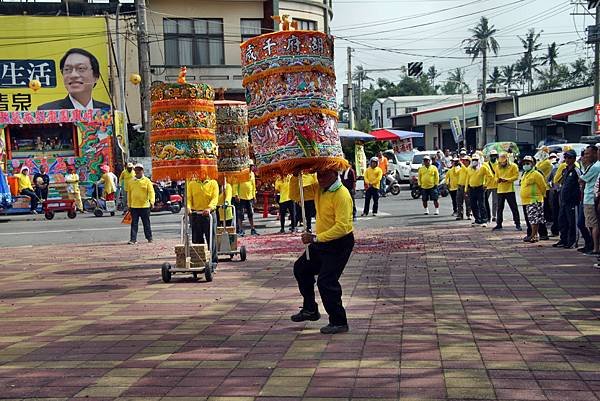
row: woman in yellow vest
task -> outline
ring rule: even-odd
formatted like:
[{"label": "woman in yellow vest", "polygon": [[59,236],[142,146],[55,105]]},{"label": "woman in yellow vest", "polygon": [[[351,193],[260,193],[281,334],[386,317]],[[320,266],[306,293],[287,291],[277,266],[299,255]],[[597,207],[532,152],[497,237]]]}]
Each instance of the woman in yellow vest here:
[{"label": "woman in yellow vest", "polygon": [[547,188],[546,180],[541,172],[537,171],[534,167],[534,159],[530,156],[525,156],[523,160],[523,174],[521,178],[521,185],[520,194],[528,230],[528,234],[523,241],[534,243],[539,241],[538,232],[542,224],[547,237],[547,230],[545,227],[545,220],[543,203]]}]

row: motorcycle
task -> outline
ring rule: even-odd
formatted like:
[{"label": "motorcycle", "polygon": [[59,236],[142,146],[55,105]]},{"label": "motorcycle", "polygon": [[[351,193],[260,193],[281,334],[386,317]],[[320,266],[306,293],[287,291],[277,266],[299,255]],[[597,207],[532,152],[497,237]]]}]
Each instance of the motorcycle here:
[{"label": "motorcycle", "polygon": [[169,211],[174,214],[176,214],[180,212],[182,208],[183,202],[182,196],[178,194],[176,190],[171,188],[163,187],[155,183],[153,183],[155,194],[155,202],[154,206],[150,211],[155,212]]},{"label": "motorcycle", "polygon": [[395,196],[399,194],[401,189],[400,185],[397,180],[395,176],[395,174],[389,173],[386,176],[386,194],[390,193]]}]

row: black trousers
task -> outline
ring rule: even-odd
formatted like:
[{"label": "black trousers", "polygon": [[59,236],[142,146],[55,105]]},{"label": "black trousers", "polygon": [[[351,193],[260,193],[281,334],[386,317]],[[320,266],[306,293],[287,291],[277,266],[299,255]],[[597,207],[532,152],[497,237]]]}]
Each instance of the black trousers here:
[{"label": "black trousers", "polygon": [[369,186],[365,192],[365,201],[364,205],[363,214],[367,215],[369,213],[371,198],[373,201],[373,208],[372,210],[375,215],[378,211],[379,192],[378,191],[375,187],[371,186]]},{"label": "black trousers", "polygon": [[30,189],[22,189],[20,193],[21,195],[25,195],[30,197],[30,210],[33,211],[37,209],[37,207],[39,199],[35,192]]},{"label": "black trousers", "polygon": [[38,197],[40,200],[49,198],[48,197],[48,187],[44,188],[40,188],[36,187],[35,192]]},{"label": "black trousers", "polygon": [[285,219],[287,214],[289,213],[290,217],[291,224],[291,228],[294,229],[296,228],[296,219],[295,214],[296,210],[294,202],[291,200],[285,202],[279,203],[279,208],[281,230],[285,230]]},{"label": "black trousers", "polygon": [[[522,206],[527,228],[527,236],[531,236],[532,232],[532,228],[527,214],[526,206],[524,205]],[[541,237],[547,237],[548,235],[547,225],[545,223],[543,224],[538,224],[538,232]]]},{"label": "black trousers", "polygon": [[453,190],[455,191],[449,191],[452,203],[453,213],[457,213],[457,190]]},{"label": "black trousers", "polygon": [[148,240],[152,240],[152,233],[150,221],[150,208],[130,208],[131,216],[132,218],[130,230],[130,241],[136,241],[137,237],[139,221],[141,218],[143,226],[145,238]]},{"label": "black trousers", "polygon": [[485,196],[485,191],[483,186],[477,187],[469,187],[469,196],[472,213],[474,217],[475,223],[482,224],[487,220],[487,215],[484,202]]},{"label": "black trousers", "polygon": [[204,216],[198,213],[192,213],[190,217],[192,234],[192,244],[200,244],[209,243],[209,239],[212,239],[212,244],[211,248],[212,260],[213,263],[218,263],[217,247],[216,242],[217,220],[216,213],[212,211],[212,227],[211,225],[209,216]]},{"label": "black trousers", "polygon": [[294,275],[298,283],[299,290],[303,298],[303,309],[310,311],[317,311],[314,287],[316,275],[317,286],[325,309],[329,316],[329,322],[333,325],[342,325],[347,324],[346,312],[342,304],[342,290],[339,280],[352,252],[354,245],[354,237],[352,233],[341,238],[328,242],[312,244],[309,247],[310,260],[306,260],[306,252],[294,263]]},{"label": "black trousers", "polygon": [[516,195],[513,191],[508,193],[498,193],[498,198],[497,221],[497,226],[501,227],[503,222],[503,214],[505,202],[507,202],[511,210],[514,222],[516,227],[520,227],[520,218],[519,211],[516,198]]},{"label": "black trousers", "polygon": [[312,229],[312,219],[316,217],[316,208],[314,200],[305,200],[304,205],[305,206],[306,222],[303,221],[302,213],[302,207],[299,205],[296,211],[297,215],[296,216],[296,222],[302,221],[306,230],[311,231]]},{"label": "black trousers", "polygon": [[573,245],[576,241],[576,236],[577,224],[575,216],[575,210],[578,205],[561,204],[559,212],[560,241],[560,242],[569,246]]}]

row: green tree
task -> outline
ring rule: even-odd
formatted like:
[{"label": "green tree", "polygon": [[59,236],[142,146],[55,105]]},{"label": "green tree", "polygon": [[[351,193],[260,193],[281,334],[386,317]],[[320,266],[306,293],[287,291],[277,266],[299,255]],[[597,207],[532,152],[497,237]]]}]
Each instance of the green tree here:
[{"label": "green tree", "polygon": [[548,46],[547,52],[541,59],[541,65],[548,66],[550,76],[554,76],[554,72],[558,67],[558,61],[557,63],[558,55],[558,48],[556,42],[554,42]]},{"label": "green tree", "polygon": [[583,58],[579,58],[570,64],[571,70],[571,74],[568,82],[568,86],[573,87],[587,85],[591,84],[593,81],[592,77],[590,73],[591,68],[587,60]]},{"label": "green tree", "polygon": [[537,89],[539,91],[558,89],[567,86],[570,79],[571,73],[568,65],[562,64],[557,64],[552,72],[549,68],[539,71],[539,83]]},{"label": "green tree", "polygon": [[426,75],[430,82],[431,86],[435,88],[437,91],[437,88],[435,84],[436,79],[441,75],[438,71],[434,65],[432,65],[428,70]]},{"label": "green tree", "polygon": [[534,72],[540,64],[540,58],[534,54],[541,48],[541,44],[539,41],[541,33],[536,33],[533,28],[528,31],[525,38],[519,37],[519,38],[525,51],[520,61],[521,65],[520,66],[522,78],[526,84],[527,82],[528,92],[531,92],[533,88],[534,78]]},{"label": "green tree", "polygon": [[505,85],[510,89],[517,79],[516,74],[516,67],[514,64],[512,65],[503,66],[501,72],[501,82]]},{"label": "green tree", "polygon": [[501,85],[502,81],[502,75],[500,71],[499,67],[494,67],[492,73],[488,76],[488,80],[489,86],[495,89],[499,87]]},{"label": "green tree", "polygon": [[[462,41],[466,46],[465,50],[466,54],[471,55],[473,61],[481,57],[483,66],[482,77],[483,86],[482,99],[482,107],[485,107],[487,87],[487,60],[489,52],[497,55],[500,47],[494,36],[497,31],[489,22],[486,17],[481,17],[479,24],[473,28],[469,29],[472,35],[471,37]],[[480,135],[478,139],[478,147],[482,148],[486,140],[486,114],[484,109],[482,116]]]}]

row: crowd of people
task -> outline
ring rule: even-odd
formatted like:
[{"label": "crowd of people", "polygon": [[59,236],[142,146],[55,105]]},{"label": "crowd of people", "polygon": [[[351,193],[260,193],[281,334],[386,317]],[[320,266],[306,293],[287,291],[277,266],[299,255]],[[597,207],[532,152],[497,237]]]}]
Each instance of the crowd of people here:
[{"label": "crowd of people", "polygon": [[[418,182],[422,192],[424,214],[429,214],[428,203],[433,200],[436,215],[440,213],[438,204],[441,164],[452,203],[452,214],[457,220],[472,219],[472,225],[485,227],[494,222],[493,231],[504,230],[504,210],[507,203],[510,210],[515,230],[523,232],[521,212],[527,228],[523,241],[533,243],[556,237],[560,239],[552,246],[570,249],[575,248],[580,236],[584,245],[576,250],[591,256],[600,256],[599,196],[600,178],[600,150],[597,145],[589,145],[580,155],[566,145],[561,153],[550,153],[548,148],[542,146],[534,156],[526,156],[517,162],[511,153],[492,150],[486,155],[477,151],[469,155],[464,149],[454,155],[438,153],[435,157],[425,156],[423,165],[418,172]],[[517,192],[520,196],[521,210],[518,205]]]}]

